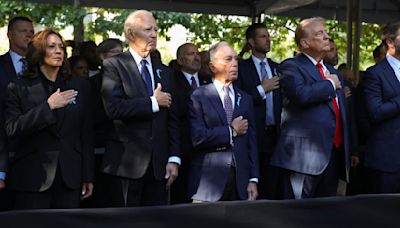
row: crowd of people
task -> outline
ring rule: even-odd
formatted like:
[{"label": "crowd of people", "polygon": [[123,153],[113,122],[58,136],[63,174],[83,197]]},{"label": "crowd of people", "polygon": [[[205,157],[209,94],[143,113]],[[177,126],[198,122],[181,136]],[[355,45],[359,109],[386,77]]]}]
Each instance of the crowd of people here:
[{"label": "crowd of people", "polygon": [[[303,19],[294,31],[298,54],[279,63],[267,58],[271,45],[267,24],[254,23],[245,30],[246,46],[251,55],[248,59],[241,59],[229,43],[221,41],[214,44],[206,51],[200,52],[194,43],[184,43],[177,49],[177,59],[167,66],[162,63],[157,47],[157,23],[152,13],[144,10],[136,10],[128,16],[124,24],[124,32],[128,48],[124,51],[124,43],[117,39],[107,39],[98,45],[91,41],[82,43],[78,54],[67,59],[66,44],[58,32],[48,29],[35,33],[32,21],[26,17],[16,17],[10,20],[8,27],[10,50],[0,58],[0,205],[14,209],[77,208],[86,200],[96,196],[101,198],[97,207],[125,207],[240,200],[273,199],[300,199],[362,193],[400,193],[400,158],[398,154],[400,130],[400,22],[388,24],[382,31],[382,44],[373,52],[377,63],[364,73],[361,82],[354,77],[350,68],[345,64],[338,66],[338,52],[334,41],[328,35],[324,19],[318,17]],[[363,167],[362,175],[355,175],[351,167]],[[96,156],[102,159],[95,165]]]}]

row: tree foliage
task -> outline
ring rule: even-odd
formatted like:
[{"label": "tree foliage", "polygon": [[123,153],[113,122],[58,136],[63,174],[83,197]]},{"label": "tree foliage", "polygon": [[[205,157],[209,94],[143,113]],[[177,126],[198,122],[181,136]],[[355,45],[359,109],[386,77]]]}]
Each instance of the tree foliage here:
[{"label": "tree foliage", "polygon": [[[95,36],[100,36],[104,38],[108,38],[110,31],[121,36],[123,32],[123,24],[125,19],[132,10],[124,9],[95,8],[77,7],[66,5],[54,5],[29,3],[21,1],[16,1],[0,0],[0,26],[4,26],[8,23],[9,19],[17,15],[22,15],[30,17],[35,23],[58,30],[63,29],[70,25],[77,25],[81,19],[87,15],[91,15],[93,19],[86,23],[84,36],[85,40],[94,39]],[[174,24],[180,24],[188,30],[190,41],[195,43],[202,49],[208,48],[208,46],[214,42],[221,40],[225,40],[233,45],[239,52],[245,43],[245,30],[251,23],[251,19],[246,17],[180,13],[171,12],[155,11],[154,13],[157,19],[159,28],[160,36],[164,37],[169,41],[168,31]],[[271,35],[272,49],[270,56],[278,61],[291,57],[296,49],[293,37],[293,31],[299,22],[298,18],[285,17],[281,16],[265,16],[261,19],[268,27]],[[361,69],[372,64],[372,50],[380,43],[378,35],[381,25],[362,23],[362,30],[360,55],[361,59],[360,63]],[[346,61],[346,25],[344,22],[332,21],[327,21],[327,26],[330,35],[335,41],[339,50],[339,58],[341,63]]]}]

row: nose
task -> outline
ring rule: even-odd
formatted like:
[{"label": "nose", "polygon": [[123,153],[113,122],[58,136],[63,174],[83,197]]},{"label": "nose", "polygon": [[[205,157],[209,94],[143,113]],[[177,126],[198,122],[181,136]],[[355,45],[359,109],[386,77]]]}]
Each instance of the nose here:
[{"label": "nose", "polygon": [[58,46],[57,45],[55,51],[56,49],[56,53],[62,53],[63,52],[63,48]]},{"label": "nose", "polygon": [[323,34],[325,39],[329,39],[330,38],[326,30],[325,32],[324,30]]}]

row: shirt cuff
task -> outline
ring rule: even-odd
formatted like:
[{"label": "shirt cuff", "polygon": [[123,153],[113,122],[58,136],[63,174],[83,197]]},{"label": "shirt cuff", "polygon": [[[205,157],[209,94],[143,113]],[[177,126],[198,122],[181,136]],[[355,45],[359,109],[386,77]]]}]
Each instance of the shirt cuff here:
[{"label": "shirt cuff", "polygon": [[168,163],[175,163],[179,165],[180,167],[181,163],[181,159],[177,156],[171,156],[170,158],[169,156]]},{"label": "shirt cuff", "polygon": [[155,97],[156,96],[152,96],[150,97],[152,105],[152,109],[153,113],[155,113],[159,111],[159,106],[157,101]]},{"label": "shirt cuff", "polygon": [[230,140],[230,145],[233,146],[233,131],[232,133],[233,130],[231,126],[229,126]]},{"label": "shirt cuff", "polygon": [[6,176],[6,173],[4,172],[0,172],[0,180],[5,180]]},{"label": "shirt cuff", "polygon": [[336,87],[334,82],[332,82],[334,81],[330,79],[326,79],[330,81],[335,91],[336,91]]},{"label": "shirt cuff", "polygon": [[262,98],[262,99],[266,99],[266,93],[263,87],[261,86],[263,85],[259,85],[258,84],[257,89],[259,93]]},{"label": "shirt cuff", "polygon": [[251,182],[258,183],[258,178],[252,178],[248,181]]}]

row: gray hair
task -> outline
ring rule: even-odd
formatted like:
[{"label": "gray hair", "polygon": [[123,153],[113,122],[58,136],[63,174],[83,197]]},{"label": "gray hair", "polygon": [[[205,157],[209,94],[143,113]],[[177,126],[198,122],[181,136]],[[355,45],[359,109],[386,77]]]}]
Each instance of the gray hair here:
[{"label": "gray hair", "polygon": [[210,47],[208,52],[210,57],[210,61],[213,61],[215,58],[215,54],[218,50],[220,48],[224,46],[226,46],[230,47],[230,46],[227,42],[223,41],[221,41],[219,42],[215,44],[214,44]]},{"label": "gray hair", "polygon": [[151,16],[154,17],[152,13],[146,10],[137,10],[133,12],[126,18],[124,25],[124,33],[127,40],[128,40],[128,30],[130,29],[134,31],[136,28],[136,23],[137,19],[141,17],[141,16],[146,14]]}]

